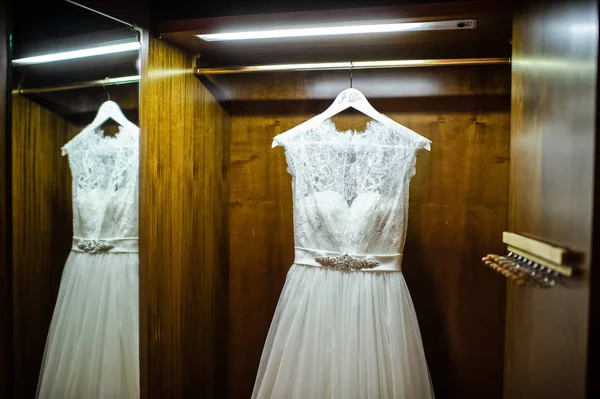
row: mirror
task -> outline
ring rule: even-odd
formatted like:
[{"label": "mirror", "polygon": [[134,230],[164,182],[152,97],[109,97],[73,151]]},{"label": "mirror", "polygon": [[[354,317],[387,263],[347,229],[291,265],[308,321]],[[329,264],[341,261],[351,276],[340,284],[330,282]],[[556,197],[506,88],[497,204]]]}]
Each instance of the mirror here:
[{"label": "mirror", "polygon": [[14,398],[65,397],[96,398],[139,396],[138,323],[138,231],[139,131],[139,32],[126,24],[67,1],[59,1],[46,8],[33,7],[29,2],[13,2],[13,14],[11,83],[12,87],[11,111],[12,249],[14,365]]}]

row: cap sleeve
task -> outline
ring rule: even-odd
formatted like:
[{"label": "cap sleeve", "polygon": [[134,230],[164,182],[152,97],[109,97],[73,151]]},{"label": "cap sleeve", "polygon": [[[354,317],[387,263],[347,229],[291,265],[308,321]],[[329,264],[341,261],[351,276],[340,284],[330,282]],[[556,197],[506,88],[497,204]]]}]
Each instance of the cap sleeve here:
[{"label": "cap sleeve", "polygon": [[423,150],[431,151],[431,147],[432,141],[424,137],[418,142],[417,150],[425,149]]},{"label": "cap sleeve", "polygon": [[282,134],[273,137],[272,148],[279,147],[277,146],[283,147],[286,161],[287,165],[287,170],[290,175],[295,176],[295,158],[293,149],[290,148],[286,135]]},{"label": "cap sleeve", "polygon": [[284,147],[285,147],[286,143],[285,135],[283,134],[279,134],[274,137],[273,138],[271,149],[279,146]]}]

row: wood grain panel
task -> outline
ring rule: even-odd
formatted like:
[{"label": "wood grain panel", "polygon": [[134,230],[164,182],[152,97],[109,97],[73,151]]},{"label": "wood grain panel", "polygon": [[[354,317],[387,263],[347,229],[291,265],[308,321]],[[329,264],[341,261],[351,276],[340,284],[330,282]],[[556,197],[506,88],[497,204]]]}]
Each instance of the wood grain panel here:
[{"label": "wood grain panel", "polygon": [[[598,46],[598,18],[597,1],[575,2],[556,1],[548,3],[532,2],[520,9],[515,19],[513,41],[510,218],[510,231],[526,234],[580,251],[585,255],[585,270],[590,271],[592,262],[591,253],[593,209],[596,119],[596,85]],[[589,286],[587,276],[579,283],[571,287],[558,287],[548,290],[509,286],[507,301],[505,398],[585,398]]]},{"label": "wood grain panel", "polygon": [[[477,67],[384,72],[376,71],[354,77],[354,86],[368,93],[375,91],[373,81],[386,93],[370,100],[376,108],[434,141],[432,153],[420,153],[417,176],[411,182],[409,231],[405,251],[404,270],[416,307],[435,389],[439,397],[500,398],[502,389],[505,289],[504,280],[480,264],[480,257],[485,253],[502,250],[501,233],[507,226],[508,201],[510,76],[508,68]],[[347,87],[347,74],[305,73],[282,73],[231,77],[232,133],[230,163],[230,199],[229,374],[231,398],[246,398],[250,396],[264,342],[286,274],[293,260],[293,239],[291,183],[281,149],[271,149],[271,138],[321,111],[339,91]],[[333,118],[340,129],[363,129],[368,118],[356,113],[345,113]],[[417,87],[427,88],[427,94],[420,96]],[[391,88],[384,87],[385,75]],[[328,101],[307,99],[328,97]]]},{"label": "wood grain panel", "polygon": [[71,184],[67,157],[62,157],[60,149],[77,130],[74,126],[25,98],[17,95],[12,97],[12,239],[13,262],[12,266],[14,362],[15,398],[34,398],[44,348],[57,294],[63,267],[71,247],[72,227]]},{"label": "wood grain panel", "polygon": [[[490,100],[499,97],[505,97],[510,94],[510,86],[507,82],[507,66],[488,66],[486,67],[443,67],[369,70],[356,70],[352,72],[353,86],[363,92],[370,100],[377,99],[379,106],[385,101],[384,106],[389,109],[416,111],[426,102],[428,107],[435,107],[441,110],[446,109],[448,100],[456,100],[455,109],[462,103],[461,99],[467,99],[465,108],[473,107],[471,102],[479,96],[485,97],[489,108]],[[243,108],[245,113],[251,113],[256,103],[262,112],[267,108],[275,107],[282,110],[286,107],[291,111],[309,106],[317,111],[330,105],[333,98],[342,90],[350,85],[350,71],[311,71],[313,72],[275,73],[272,82],[286,87],[268,90],[263,87],[264,79],[253,79],[247,75],[233,75],[226,77],[227,81],[221,76],[211,76],[215,84],[224,91],[226,97]],[[298,79],[307,81],[297,90],[291,84]],[[306,100],[317,100],[323,102],[306,104]],[[243,87],[233,91],[234,86]]]},{"label": "wood grain panel", "polygon": [[144,48],[140,115],[142,134],[141,146],[140,245],[141,376],[142,398],[199,398],[224,397],[226,389],[226,295],[227,291],[226,210],[227,189],[225,163],[227,156],[230,124],[227,113],[192,73],[192,57],[156,38],[148,38]]},{"label": "wood grain panel", "polygon": [[7,89],[9,65],[8,60],[8,3],[3,1],[0,5],[0,399],[7,399],[12,397],[12,313],[11,282],[10,237],[11,233],[10,228],[10,148],[9,109],[10,103],[8,99]]}]

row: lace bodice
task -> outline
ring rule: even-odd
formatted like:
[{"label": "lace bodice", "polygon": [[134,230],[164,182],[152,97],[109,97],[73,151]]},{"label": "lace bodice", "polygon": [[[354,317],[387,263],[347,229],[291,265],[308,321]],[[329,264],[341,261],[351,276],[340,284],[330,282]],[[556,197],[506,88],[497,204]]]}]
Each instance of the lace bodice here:
[{"label": "lace bodice", "polygon": [[415,171],[417,150],[429,147],[429,141],[409,130],[393,129],[375,121],[369,122],[364,132],[349,131],[339,132],[331,120],[327,120],[318,126],[303,132],[285,133],[274,138],[275,143],[284,147],[289,171],[293,178],[295,245],[298,247],[352,254],[389,254],[402,253],[405,239],[407,221],[409,182]]},{"label": "lace bodice", "polygon": [[121,128],[118,134],[113,137],[104,137],[103,133],[86,129],[63,147],[63,156],[68,154],[72,178],[73,212],[73,223],[74,237],[89,239],[131,238],[138,236],[138,196],[139,174],[139,128]]}]

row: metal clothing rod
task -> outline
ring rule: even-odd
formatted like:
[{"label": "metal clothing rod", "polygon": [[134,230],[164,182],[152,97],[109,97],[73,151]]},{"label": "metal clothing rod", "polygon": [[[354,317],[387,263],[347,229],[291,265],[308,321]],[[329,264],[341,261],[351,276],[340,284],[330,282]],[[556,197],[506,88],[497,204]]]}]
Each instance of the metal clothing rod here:
[{"label": "metal clothing rod", "polygon": [[50,87],[32,88],[16,89],[12,90],[12,94],[33,94],[53,92],[71,90],[95,87],[110,86],[128,84],[140,82],[140,78],[139,74],[134,76],[130,76],[114,78],[109,78],[98,80],[83,82],[79,82],[67,85]]},{"label": "metal clothing rod", "polygon": [[196,75],[208,75],[231,74],[284,71],[304,71],[361,69],[403,68],[446,66],[487,65],[501,65],[510,64],[511,58],[460,58],[458,59],[434,59],[412,60],[367,61],[347,62],[319,63],[293,64],[278,64],[246,66],[219,67],[215,68],[196,68]]},{"label": "metal clothing rod", "polygon": [[131,27],[134,28],[134,25],[109,15],[96,10],[90,7],[81,4],[76,1],[72,0],[66,0],[66,2],[70,3],[76,6],[87,10],[120,23]]}]

